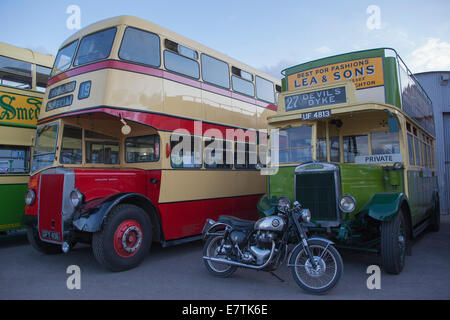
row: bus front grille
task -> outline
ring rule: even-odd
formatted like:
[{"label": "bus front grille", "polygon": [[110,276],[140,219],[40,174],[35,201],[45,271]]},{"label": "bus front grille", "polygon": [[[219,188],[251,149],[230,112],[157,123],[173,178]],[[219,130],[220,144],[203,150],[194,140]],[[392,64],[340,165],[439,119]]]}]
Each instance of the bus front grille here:
[{"label": "bus front grille", "polygon": [[296,174],[295,185],[296,183],[295,194],[296,200],[305,208],[310,209],[313,222],[314,221],[334,221],[338,220],[338,215],[336,193],[336,184],[334,171],[322,171],[320,172],[304,172]]}]

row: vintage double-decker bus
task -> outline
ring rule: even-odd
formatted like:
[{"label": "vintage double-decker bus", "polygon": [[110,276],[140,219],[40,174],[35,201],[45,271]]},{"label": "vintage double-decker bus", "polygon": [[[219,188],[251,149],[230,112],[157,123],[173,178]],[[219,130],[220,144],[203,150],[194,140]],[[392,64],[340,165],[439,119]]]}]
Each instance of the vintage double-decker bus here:
[{"label": "vintage double-decker bus", "polygon": [[[308,226],[311,232],[326,235],[341,247],[357,249],[381,253],[382,266],[389,273],[397,274],[402,270],[410,239],[428,227],[438,231],[440,218],[434,147],[435,143],[432,102],[394,50],[382,48],[338,55],[294,66],[284,70],[283,91],[280,96],[278,114],[269,118],[270,149],[273,175],[269,177],[268,192],[258,203],[260,214],[271,214],[274,208],[269,205],[282,195],[298,201],[312,212],[312,223]],[[278,145],[273,143],[278,135]]]},{"label": "vintage double-decker bus", "polygon": [[0,233],[24,228],[21,222],[25,208],[24,200],[28,184],[32,141],[35,134],[36,125],[47,81],[49,77],[54,58],[53,56],[41,54],[28,49],[21,48],[4,43],[0,43]]},{"label": "vintage double-decker bus", "polygon": [[[28,236],[35,249],[51,253],[69,249],[76,242],[91,242],[95,257],[101,264],[114,271],[129,269],[141,263],[153,240],[167,246],[200,238],[205,220],[225,213],[248,219],[257,219],[256,201],[265,193],[265,179],[248,160],[253,149],[249,147],[258,137],[247,132],[267,128],[267,117],[276,113],[277,92],[281,91],[279,80],[202,45],[147,21],[128,16],[121,16],[101,21],[82,29],[64,42],[58,52],[48,85],[38,124],[25,217],[29,226]],[[239,163],[223,161],[206,161],[203,152],[213,142],[223,146],[214,152],[223,158],[242,146],[245,159]],[[175,135],[179,128],[191,140],[192,150],[178,151]],[[240,132],[231,138],[226,133],[230,130]]]}]

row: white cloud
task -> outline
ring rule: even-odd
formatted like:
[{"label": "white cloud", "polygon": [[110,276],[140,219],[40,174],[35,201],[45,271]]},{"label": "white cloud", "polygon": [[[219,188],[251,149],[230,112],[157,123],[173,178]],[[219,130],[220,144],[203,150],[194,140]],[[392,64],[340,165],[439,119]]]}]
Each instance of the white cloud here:
[{"label": "white cloud", "polygon": [[280,75],[282,70],[300,63],[301,62],[294,62],[287,59],[283,59],[277,63],[273,65],[269,66],[266,65],[259,68],[258,69],[262,71],[279,79],[280,79],[284,76]]},{"label": "white cloud", "polygon": [[316,48],[315,51],[321,54],[328,54],[333,51],[328,47],[326,46],[323,46]]},{"label": "white cloud", "polygon": [[414,73],[430,71],[441,71],[450,69],[450,43],[446,42],[436,38],[429,38],[426,44],[416,49],[412,52],[409,64],[411,68]]}]

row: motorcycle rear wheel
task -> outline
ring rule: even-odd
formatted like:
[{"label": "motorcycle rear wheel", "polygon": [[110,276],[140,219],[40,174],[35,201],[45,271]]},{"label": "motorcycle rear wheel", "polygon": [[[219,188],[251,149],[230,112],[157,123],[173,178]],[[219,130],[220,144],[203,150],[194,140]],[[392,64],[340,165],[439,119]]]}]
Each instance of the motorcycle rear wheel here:
[{"label": "motorcycle rear wheel", "polygon": [[[226,264],[212,261],[204,259],[204,263],[208,272],[215,276],[224,278],[230,276],[237,270],[236,266]],[[215,236],[213,237],[209,237],[207,240],[203,250],[203,256],[214,258],[226,258],[226,255],[220,254],[219,250],[225,237],[221,236]]]},{"label": "motorcycle rear wheel", "polygon": [[315,294],[324,294],[333,288],[340,279],[343,273],[343,261],[338,251],[331,245],[327,246],[326,242],[314,240],[309,240],[308,245],[314,257],[317,267],[313,268],[305,248],[302,246],[298,246],[292,254],[290,261],[290,266],[293,277],[299,286],[306,291]]}]

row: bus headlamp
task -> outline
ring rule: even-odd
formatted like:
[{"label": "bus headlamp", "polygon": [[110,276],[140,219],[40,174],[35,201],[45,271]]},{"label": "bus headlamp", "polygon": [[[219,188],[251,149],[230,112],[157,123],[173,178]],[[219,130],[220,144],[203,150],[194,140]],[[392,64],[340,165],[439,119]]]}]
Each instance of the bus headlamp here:
[{"label": "bus headlamp", "polygon": [[83,200],[83,196],[81,192],[77,189],[74,189],[70,194],[70,200],[72,204],[75,208],[78,208],[82,202]]},{"label": "bus headlamp", "polygon": [[34,204],[36,197],[36,195],[34,191],[35,190],[29,189],[25,197],[25,201],[26,205],[30,206]]},{"label": "bus headlamp", "polygon": [[342,211],[346,213],[349,213],[355,210],[356,206],[356,201],[351,195],[347,194],[342,197],[339,202],[339,206]]}]

